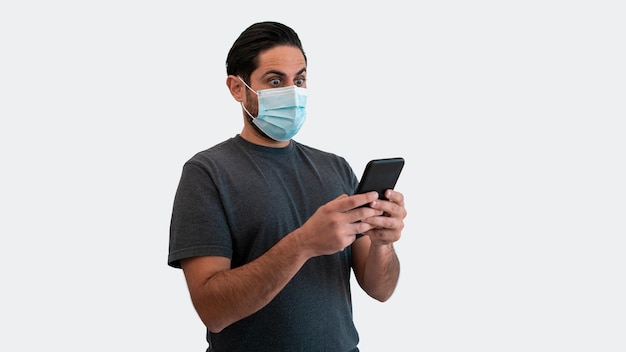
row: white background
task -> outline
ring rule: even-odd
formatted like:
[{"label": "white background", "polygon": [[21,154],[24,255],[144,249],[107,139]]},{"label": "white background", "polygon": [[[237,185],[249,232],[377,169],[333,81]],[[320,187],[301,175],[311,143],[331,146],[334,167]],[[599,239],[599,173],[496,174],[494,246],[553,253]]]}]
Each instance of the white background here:
[{"label": "white background", "polygon": [[359,176],[369,158],[404,156],[407,165],[396,188],[404,193],[409,214],[403,236],[396,246],[402,262],[401,281],[393,298],[381,305],[354,288],[354,316],[361,335],[361,351],[626,351],[626,251],[625,34],[625,12],[618,1],[383,1],[374,6],[359,2],[238,1],[4,1],[0,7],[0,58],[1,254],[0,351],[205,351],[204,328],[192,308],[181,271],[166,266],[170,209],[182,166],[190,156],[241,131],[241,109],[226,91],[224,62],[229,47],[244,28],[256,21],[277,20],[292,26],[299,33],[308,56],[309,115],[297,140],[345,156]]}]

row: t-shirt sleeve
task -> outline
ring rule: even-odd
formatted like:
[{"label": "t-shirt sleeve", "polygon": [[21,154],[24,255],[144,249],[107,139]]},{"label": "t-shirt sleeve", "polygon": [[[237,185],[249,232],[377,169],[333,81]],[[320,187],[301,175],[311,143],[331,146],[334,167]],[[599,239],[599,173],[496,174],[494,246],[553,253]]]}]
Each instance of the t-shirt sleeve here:
[{"label": "t-shirt sleeve", "polygon": [[220,200],[218,190],[207,168],[200,164],[189,161],[183,166],[183,170],[175,196],[174,201],[170,226],[170,233],[168,265],[180,269],[180,260],[197,256],[220,256],[231,258],[232,254],[232,244],[224,210]]}]

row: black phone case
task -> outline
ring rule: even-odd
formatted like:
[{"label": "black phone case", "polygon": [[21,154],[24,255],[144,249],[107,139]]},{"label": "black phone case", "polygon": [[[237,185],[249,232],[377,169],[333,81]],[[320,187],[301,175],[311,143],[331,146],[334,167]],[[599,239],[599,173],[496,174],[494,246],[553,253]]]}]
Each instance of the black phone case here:
[{"label": "black phone case", "polygon": [[398,181],[401,172],[405,163],[403,157],[393,157],[395,158],[377,159],[369,161],[364,170],[363,175],[356,190],[355,194],[373,191],[377,191],[380,199],[386,200],[383,193],[388,189],[393,189]]}]

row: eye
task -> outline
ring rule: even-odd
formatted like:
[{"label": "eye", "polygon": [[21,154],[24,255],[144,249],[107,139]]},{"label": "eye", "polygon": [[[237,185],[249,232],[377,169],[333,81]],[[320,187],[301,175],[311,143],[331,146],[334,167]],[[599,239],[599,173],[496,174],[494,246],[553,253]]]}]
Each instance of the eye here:
[{"label": "eye", "polygon": [[305,84],[306,79],[302,78],[297,78],[299,79],[294,80],[294,84],[299,87],[300,87]]},{"label": "eye", "polygon": [[281,80],[277,78],[276,78],[269,80],[269,84],[273,87],[279,87],[281,84]]}]

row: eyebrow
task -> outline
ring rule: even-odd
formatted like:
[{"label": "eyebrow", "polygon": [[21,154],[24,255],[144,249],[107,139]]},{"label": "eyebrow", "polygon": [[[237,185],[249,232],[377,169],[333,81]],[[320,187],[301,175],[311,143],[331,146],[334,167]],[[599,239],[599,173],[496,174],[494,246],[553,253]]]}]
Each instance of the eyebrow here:
[{"label": "eyebrow", "polygon": [[[286,73],[276,70],[270,70],[266,72],[265,72],[263,76],[265,77],[265,76],[274,74],[279,76],[284,77],[286,76]],[[306,67],[304,67],[297,72],[296,75],[299,75],[305,72],[306,72]]]}]

